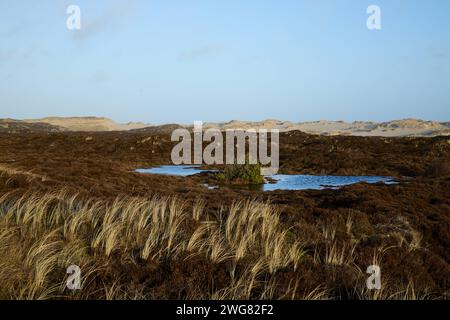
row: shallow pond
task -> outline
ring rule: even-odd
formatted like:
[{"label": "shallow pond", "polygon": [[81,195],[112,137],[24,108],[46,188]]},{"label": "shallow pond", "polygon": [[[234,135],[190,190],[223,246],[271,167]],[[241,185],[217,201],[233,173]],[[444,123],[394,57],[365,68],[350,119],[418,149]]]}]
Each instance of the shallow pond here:
[{"label": "shallow pond", "polygon": [[[396,183],[391,177],[375,176],[339,176],[317,175],[278,175],[269,176],[277,181],[274,183],[267,183],[261,186],[256,186],[251,189],[258,189],[263,191],[286,190],[302,190],[313,189],[318,190],[330,188],[336,188],[361,182],[372,183],[382,182],[387,184]],[[135,171],[142,173],[167,175],[182,176],[188,176],[197,174],[209,170],[202,170],[197,167],[199,166],[173,165],[160,166],[162,167],[146,169],[139,169]]]},{"label": "shallow pond", "polygon": [[391,177],[371,176],[331,176],[309,175],[274,175],[273,178],[278,181],[273,184],[270,183],[263,186],[263,191],[284,190],[298,190],[315,189],[317,190],[331,188],[336,188],[361,182],[374,183],[383,182],[389,184],[394,182]]},{"label": "shallow pond", "polygon": [[140,173],[158,174],[162,175],[185,176],[189,176],[197,174],[205,171],[207,170],[202,170],[197,168],[200,166],[196,166],[190,165],[191,166],[181,165],[165,165],[163,166],[146,169],[137,169],[136,171]]}]

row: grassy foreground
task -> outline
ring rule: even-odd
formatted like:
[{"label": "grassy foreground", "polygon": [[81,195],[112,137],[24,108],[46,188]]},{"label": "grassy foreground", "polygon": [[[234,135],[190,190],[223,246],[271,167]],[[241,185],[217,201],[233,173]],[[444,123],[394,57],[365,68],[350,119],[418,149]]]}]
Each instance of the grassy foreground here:
[{"label": "grassy foreground", "polygon": [[[425,291],[417,293],[412,282],[391,285],[380,291],[368,291],[365,286],[366,272],[354,263],[354,255],[359,242],[337,243],[333,228],[324,228],[322,235],[325,246],[321,249],[308,247],[280,222],[278,210],[275,205],[254,201],[238,201],[217,211],[206,210],[204,201],[200,200],[191,203],[172,197],[119,197],[113,200],[91,198],[62,189],[51,193],[33,192],[4,194],[0,199],[0,299],[165,299],[169,298],[192,299],[341,299],[341,294],[335,288],[322,285],[306,288],[302,285],[302,272],[315,264],[351,274],[351,282],[345,285],[352,289],[345,296],[358,299],[416,299],[433,297]],[[66,288],[66,268],[71,265],[79,265],[82,273],[82,290],[71,291]],[[373,263],[382,264],[383,248],[372,256]],[[420,238],[407,244],[411,250],[420,245]],[[349,219],[347,227],[350,233],[353,222]]]}]

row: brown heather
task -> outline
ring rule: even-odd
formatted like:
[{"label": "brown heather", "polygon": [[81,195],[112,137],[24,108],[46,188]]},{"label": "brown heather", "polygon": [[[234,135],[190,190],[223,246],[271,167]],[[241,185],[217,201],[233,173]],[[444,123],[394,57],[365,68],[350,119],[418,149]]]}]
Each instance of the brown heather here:
[{"label": "brown heather", "polygon": [[[417,292],[412,281],[401,287],[393,286],[378,292],[368,291],[365,286],[365,273],[354,264],[354,253],[357,243],[339,244],[334,237],[336,230],[327,227],[323,228],[324,251],[308,252],[302,242],[289,236],[291,230],[282,228],[277,207],[270,204],[256,201],[237,201],[227,208],[223,207],[213,215],[206,213],[204,200],[197,200],[191,207],[185,201],[174,197],[118,197],[113,200],[90,198],[63,189],[49,193],[29,192],[21,195],[13,192],[0,197],[0,299],[139,299],[172,298],[174,296],[161,296],[158,284],[165,281],[162,272],[178,273],[178,265],[194,264],[211,264],[217,266],[217,274],[203,275],[204,281],[186,283],[179,288],[177,298],[198,299],[340,299],[333,287],[318,286],[307,290],[298,288],[302,277],[292,277],[287,286],[280,287],[279,283],[287,272],[294,274],[303,263],[321,264],[333,267],[345,267],[353,273],[357,281],[352,284],[353,296],[360,299],[416,299],[432,297],[426,292]],[[66,268],[71,265],[79,265],[82,271],[82,289],[77,292],[66,289]],[[374,263],[382,264],[382,252],[375,252],[373,259]],[[348,232],[351,232],[351,223],[347,222]],[[219,283],[214,284],[216,276]]]}]

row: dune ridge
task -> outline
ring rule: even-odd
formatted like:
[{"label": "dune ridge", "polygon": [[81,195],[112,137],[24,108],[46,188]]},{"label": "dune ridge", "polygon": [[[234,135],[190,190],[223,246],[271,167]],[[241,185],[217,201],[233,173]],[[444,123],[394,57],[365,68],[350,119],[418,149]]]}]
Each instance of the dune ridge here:
[{"label": "dune ridge", "polygon": [[[338,135],[355,136],[371,136],[398,137],[419,136],[424,137],[445,136],[450,135],[450,122],[427,121],[418,119],[404,119],[385,122],[359,121],[352,122],[321,120],[317,121],[301,122],[282,121],[274,119],[259,121],[245,121],[235,120],[215,123],[211,122],[204,123],[203,130],[214,128],[222,130],[233,129],[277,129],[281,132],[300,131],[311,134],[330,136]],[[113,131],[128,131],[133,130],[156,131],[161,130],[168,133],[170,128],[178,128],[183,127],[191,129],[192,125],[171,124],[159,125],[153,125],[140,122],[118,123],[111,119],[103,117],[45,117],[47,118],[26,120],[0,119],[0,131],[6,132],[19,131]]]}]

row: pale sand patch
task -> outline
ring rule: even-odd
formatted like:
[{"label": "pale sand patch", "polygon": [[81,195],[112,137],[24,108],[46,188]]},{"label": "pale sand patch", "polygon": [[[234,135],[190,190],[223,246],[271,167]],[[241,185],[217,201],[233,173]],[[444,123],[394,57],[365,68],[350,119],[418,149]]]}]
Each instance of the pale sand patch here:
[{"label": "pale sand patch", "polygon": [[[407,119],[384,122],[359,121],[351,122],[322,120],[310,122],[300,122],[282,121],[274,119],[252,122],[235,120],[227,122],[217,123],[203,123],[203,130],[214,128],[222,130],[233,129],[240,129],[244,130],[253,129],[257,130],[262,129],[277,129],[281,132],[285,132],[297,130],[311,134],[334,136],[335,135],[366,136],[400,137],[407,136],[424,136],[426,137],[450,135],[450,122],[445,122],[427,121],[415,119]],[[25,120],[21,122],[26,123],[44,123],[63,128],[70,131],[126,131],[146,128],[152,129],[156,132],[166,126],[154,126],[140,122],[132,122],[124,124],[117,123],[108,118],[98,117],[46,117],[48,118]],[[192,129],[192,124],[186,124],[185,128]]]}]

